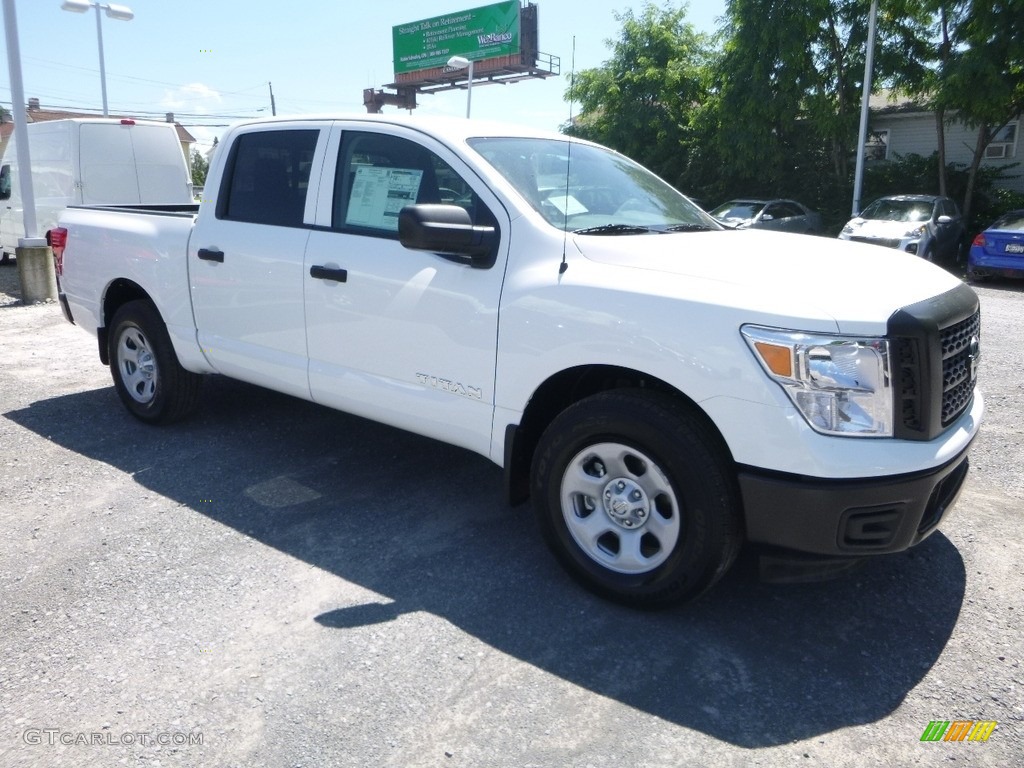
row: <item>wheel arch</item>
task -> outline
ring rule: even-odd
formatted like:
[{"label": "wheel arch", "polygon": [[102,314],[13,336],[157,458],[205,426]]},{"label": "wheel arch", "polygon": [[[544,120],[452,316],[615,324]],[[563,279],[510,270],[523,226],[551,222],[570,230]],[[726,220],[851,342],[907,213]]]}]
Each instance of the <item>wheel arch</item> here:
[{"label": "wheel arch", "polygon": [[108,340],[108,328],[118,310],[126,303],[137,300],[144,300],[156,306],[151,297],[140,285],[126,278],[118,278],[111,282],[105,290],[102,302],[102,325],[97,331],[98,342],[101,361],[104,365],[109,365]]},{"label": "wheel arch", "polygon": [[619,366],[594,364],[566,369],[551,376],[537,387],[530,398],[519,424],[507,425],[504,437],[504,475],[506,496],[511,504],[516,505],[526,502],[530,495],[530,469],[533,456],[543,432],[556,416],[570,406],[587,397],[603,392],[620,389],[647,390],[671,398],[684,406],[705,422],[712,434],[716,436],[722,454],[732,461],[732,455],[724,438],[718,428],[699,405],[684,393],[658,377],[636,370]]}]

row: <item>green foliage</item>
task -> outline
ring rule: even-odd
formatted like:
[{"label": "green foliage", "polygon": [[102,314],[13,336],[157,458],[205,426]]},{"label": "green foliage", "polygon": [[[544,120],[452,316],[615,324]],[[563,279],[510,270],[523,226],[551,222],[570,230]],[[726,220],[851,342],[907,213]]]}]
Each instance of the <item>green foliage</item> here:
[{"label": "green foliage", "polygon": [[958,111],[968,124],[998,126],[1024,109],[1024,4],[1019,0],[975,0],[970,3],[952,31],[954,47],[951,57],[943,65],[939,80],[938,103]]},{"label": "green foliage", "polygon": [[[718,144],[717,151],[726,175],[749,185],[761,180],[774,187],[785,186],[797,163],[804,168],[802,175],[809,180],[808,171],[832,175],[834,183],[845,184],[850,174],[859,117],[870,5],[869,0],[728,0],[729,33],[718,66],[721,99],[718,132],[708,138]],[[874,70],[876,82],[891,82],[919,77],[925,66],[910,54],[921,54],[926,15],[913,0],[890,0],[887,11],[879,16]]]},{"label": "green foliage", "polygon": [[[577,120],[564,131],[609,145],[644,164],[688,194],[710,205],[739,196],[793,197],[819,210],[830,229],[838,230],[850,214],[870,0],[727,0],[725,22],[716,40],[699,34],[686,21],[686,5],[661,8],[648,2],[638,16],[630,12],[617,16],[623,27],[619,38],[608,42],[613,55],[603,66],[581,72],[565,95],[582,106]],[[1024,0],[885,0],[879,4],[873,87],[896,87],[935,108],[977,127],[982,138],[1024,110]],[[940,159],[910,157],[869,167],[861,200],[867,201],[882,194],[939,192]],[[1004,175],[979,166],[983,145],[971,166],[947,166],[947,194],[959,201],[975,225],[1005,204],[995,186]]]},{"label": "green foliage", "polygon": [[[939,194],[937,183],[938,173],[938,154],[934,153],[928,157],[912,154],[870,166],[865,173],[863,201],[865,206],[878,197],[899,194]],[[997,217],[1006,211],[1012,209],[1016,197],[1024,203],[1024,196],[996,186],[1018,172],[1017,166],[1005,166],[998,168],[985,168],[980,170],[975,181],[975,204],[967,222],[967,230],[972,233],[981,231]],[[949,163],[947,167],[947,195],[956,200],[962,200],[971,181],[969,167],[959,163]]]},{"label": "green foliage", "polygon": [[703,76],[709,57],[709,40],[684,22],[686,7],[661,9],[648,2],[639,17],[629,11],[615,17],[623,24],[619,40],[609,41],[613,56],[600,67],[579,72],[566,92],[566,98],[580,103],[580,112],[573,124],[565,128],[565,132],[611,146],[635,159],[671,182],[678,183],[692,148],[692,121],[696,109],[705,96]]},{"label": "green foliage", "polygon": [[204,186],[209,168],[209,163],[203,155],[196,149],[192,149],[190,161],[192,183],[196,186]]},{"label": "green foliage", "polygon": [[994,211],[992,215],[993,220],[997,216],[1012,210],[1024,209],[1024,193],[1019,192],[1002,188],[994,188],[992,191],[993,207]]},{"label": "green foliage", "polygon": [[1019,163],[1012,166],[1005,166],[999,169],[983,168],[979,170],[974,191],[973,205],[969,214],[968,232],[972,234],[985,230],[999,215],[1015,209],[1024,209],[1024,193],[1012,191],[996,185],[1011,175],[1018,175],[1021,171]]}]

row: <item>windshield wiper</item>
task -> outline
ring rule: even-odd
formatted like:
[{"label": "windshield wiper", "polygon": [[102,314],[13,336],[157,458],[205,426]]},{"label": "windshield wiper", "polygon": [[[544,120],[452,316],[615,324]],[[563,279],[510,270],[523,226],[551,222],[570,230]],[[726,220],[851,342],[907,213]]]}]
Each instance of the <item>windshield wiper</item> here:
[{"label": "windshield wiper", "polygon": [[608,224],[574,230],[573,234],[617,235],[628,234],[640,234],[653,233],[658,231],[644,226],[625,224]]},{"label": "windshield wiper", "polygon": [[666,227],[664,231],[669,232],[685,232],[708,231],[716,231],[714,228],[703,224],[687,223]]}]

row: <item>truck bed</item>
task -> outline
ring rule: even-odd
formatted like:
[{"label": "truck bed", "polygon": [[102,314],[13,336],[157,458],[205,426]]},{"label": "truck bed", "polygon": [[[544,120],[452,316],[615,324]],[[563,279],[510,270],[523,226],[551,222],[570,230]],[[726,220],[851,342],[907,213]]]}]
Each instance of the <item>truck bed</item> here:
[{"label": "truck bed", "polygon": [[129,213],[140,213],[156,215],[187,217],[195,216],[199,209],[199,203],[192,204],[165,204],[161,205],[145,204],[101,205],[72,205],[67,207],[77,209],[119,211]]}]

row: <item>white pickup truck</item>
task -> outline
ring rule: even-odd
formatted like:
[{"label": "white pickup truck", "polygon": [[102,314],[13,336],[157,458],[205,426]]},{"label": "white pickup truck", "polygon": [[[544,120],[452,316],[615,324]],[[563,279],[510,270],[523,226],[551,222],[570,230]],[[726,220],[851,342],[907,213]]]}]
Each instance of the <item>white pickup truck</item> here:
[{"label": "white pickup truck", "polygon": [[560,135],[474,122],[360,116],[256,121],[228,129],[210,169],[205,200],[198,208],[68,208],[51,236],[58,257],[61,302],[68,319],[95,333],[121,399],[135,417],[158,424],[182,418],[195,408],[203,375],[223,374],[467,448],[503,467],[511,502],[532,498],[544,537],[567,571],[598,594],[637,606],[658,607],[695,597],[724,575],[743,542],[824,558],[852,558],[907,549],[934,531],[959,495],[984,407],[976,382],[980,334],[979,299],[962,281],[915,257],[871,246],[799,235],[726,230],[664,182],[617,153]]}]

